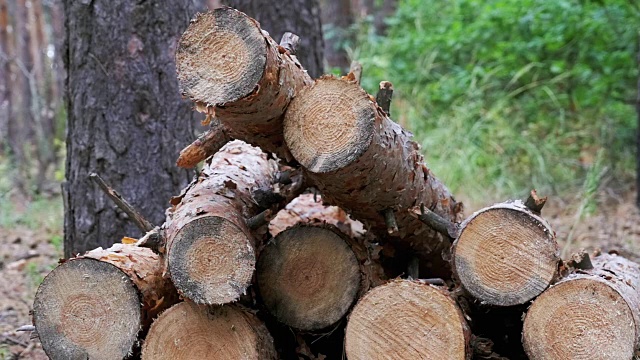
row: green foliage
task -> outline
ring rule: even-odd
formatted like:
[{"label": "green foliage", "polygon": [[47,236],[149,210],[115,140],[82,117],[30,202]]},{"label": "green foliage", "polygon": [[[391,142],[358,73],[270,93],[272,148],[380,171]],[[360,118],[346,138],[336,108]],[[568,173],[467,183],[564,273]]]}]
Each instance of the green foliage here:
[{"label": "green foliage", "polygon": [[386,37],[376,36],[368,24],[362,24],[355,57],[364,64],[363,86],[374,92],[380,79],[393,82],[396,92],[391,111],[395,120],[406,120],[425,150],[427,161],[437,175],[455,191],[477,198],[524,194],[527,188],[535,187],[544,192],[558,192],[579,186],[601,150],[603,160],[619,178],[632,175],[636,119],[631,104],[636,92],[637,68],[635,61],[640,5],[628,0],[406,0],[400,2],[396,15],[388,20],[390,26]]}]

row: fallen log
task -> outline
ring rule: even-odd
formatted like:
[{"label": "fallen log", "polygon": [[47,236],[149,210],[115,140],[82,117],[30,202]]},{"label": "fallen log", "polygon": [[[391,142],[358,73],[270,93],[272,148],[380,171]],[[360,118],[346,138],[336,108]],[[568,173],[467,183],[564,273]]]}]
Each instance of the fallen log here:
[{"label": "fallen log", "polygon": [[[226,136],[244,141],[275,154],[282,160],[289,161],[291,157],[283,142],[282,131],[282,116],[291,100],[303,87],[313,82],[293,54],[295,42],[290,33],[284,35],[282,45],[278,45],[265,31],[261,30],[257,21],[234,9],[223,7],[195,17],[181,38],[176,55],[177,74],[182,93],[196,103],[197,110],[219,120],[223,126],[214,130],[222,134],[209,133],[206,138],[222,139]],[[192,161],[183,164],[190,165]]]},{"label": "fallen log", "polygon": [[317,186],[327,202],[345,209],[352,217],[365,223],[377,237],[390,239],[411,249],[421,260],[422,277],[450,277],[451,272],[447,257],[451,241],[417,218],[410,209],[422,206],[451,222],[459,220],[462,207],[427,168],[420,153],[418,144],[410,140],[411,134],[392,121],[364,90],[353,81],[326,76],[306,88],[291,102],[284,119],[284,133],[285,141],[294,158],[303,166],[310,181]]},{"label": "fallen log", "polygon": [[202,359],[221,360],[234,359],[261,360],[278,359],[272,338],[264,324],[252,313],[236,305],[227,305],[219,307],[209,307],[188,302],[182,302],[162,313],[153,323],[145,340],[142,350],[142,359],[157,360],[181,360]]},{"label": "fallen log", "polygon": [[257,239],[246,224],[246,220],[263,211],[252,196],[257,189],[271,189],[277,169],[276,163],[260,150],[240,141],[234,141],[224,146],[219,152],[208,160],[198,177],[179,197],[172,199],[173,208],[170,220],[166,226],[166,253],[168,273],[181,295],[197,303],[204,304],[223,304],[237,300],[250,284],[255,268]]},{"label": "fallen log", "polygon": [[497,204],[477,211],[460,225],[459,236],[454,242],[452,251],[454,272],[464,289],[482,304],[497,306],[512,306],[526,303],[542,293],[557,278],[560,259],[554,232],[549,225],[541,216],[525,206],[523,202],[517,201]]},{"label": "fallen log", "polygon": [[589,265],[572,273],[547,290],[534,301],[525,318],[522,338],[525,351],[531,360],[541,359],[632,359],[640,344],[640,265],[616,255],[603,254],[593,258]]},{"label": "fallen log", "polygon": [[380,284],[384,278],[384,273],[379,263],[374,260],[368,250],[368,239],[364,235],[361,223],[350,219],[344,211],[337,207],[323,204],[320,195],[303,194],[292,201],[271,220],[269,227],[271,233],[274,237],[262,251],[257,264],[256,279],[260,296],[265,306],[275,319],[284,324],[303,331],[317,332],[340,321],[357,299],[372,287]]},{"label": "fallen log", "polygon": [[349,317],[345,337],[345,347],[347,358],[351,360],[384,358],[393,359],[470,359],[472,352],[469,346],[470,332],[462,313],[446,290],[415,281],[397,280],[372,289],[357,303]]},{"label": "fallen log", "polygon": [[98,248],[63,263],[48,274],[37,290],[33,307],[33,321],[44,350],[51,359],[122,359],[132,352],[138,340],[139,332],[145,333],[153,318],[160,312],[178,301],[178,294],[169,280],[163,277],[164,265],[159,256],[148,249],[132,245],[116,244],[108,249]]}]

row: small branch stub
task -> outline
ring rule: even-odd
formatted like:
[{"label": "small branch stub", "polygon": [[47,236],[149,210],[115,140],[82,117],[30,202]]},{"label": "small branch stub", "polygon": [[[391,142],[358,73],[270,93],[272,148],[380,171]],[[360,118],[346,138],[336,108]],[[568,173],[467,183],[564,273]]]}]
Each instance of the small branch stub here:
[{"label": "small branch stub", "polygon": [[146,233],[154,229],[154,226],[147,220],[116,191],[112,188],[96,173],[92,173],[88,176],[104,191],[106,195],[110,197],[119,208],[124,211],[140,230]]},{"label": "small branch stub", "polygon": [[456,224],[445,219],[434,212],[427,208],[423,204],[419,207],[417,206],[410,209],[410,213],[416,217],[421,221],[440,233],[452,239],[457,238],[459,230]]},{"label": "small branch stub", "polygon": [[385,222],[387,226],[387,231],[390,235],[394,236],[398,234],[399,229],[397,224],[393,209],[389,208],[384,211]]},{"label": "small branch stub", "polygon": [[531,191],[529,196],[525,202],[525,205],[528,209],[537,214],[540,214],[542,209],[546,203],[547,199],[547,197],[540,198],[537,194],[536,190],[535,189],[531,190]]},{"label": "small branch stub", "polygon": [[285,32],[282,37],[280,42],[280,46],[287,50],[291,55],[295,55],[298,46],[300,42],[300,38],[297,35],[290,32]]},{"label": "small branch stub", "polygon": [[359,62],[355,61],[353,61],[350,66],[349,74],[347,76],[348,79],[354,81],[358,84],[360,84],[361,80],[362,72],[362,66]]},{"label": "small branch stub", "polygon": [[393,92],[394,91],[392,83],[388,81],[382,81],[379,86],[379,90],[376,97],[376,102],[388,116],[391,116],[390,112],[390,108]]},{"label": "small branch stub", "polygon": [[572,259],[568,263],[567,265],[575,269],[584,270],[590,270],[594,268],[589,255],[583,248],[580,251],[572,255]]}]

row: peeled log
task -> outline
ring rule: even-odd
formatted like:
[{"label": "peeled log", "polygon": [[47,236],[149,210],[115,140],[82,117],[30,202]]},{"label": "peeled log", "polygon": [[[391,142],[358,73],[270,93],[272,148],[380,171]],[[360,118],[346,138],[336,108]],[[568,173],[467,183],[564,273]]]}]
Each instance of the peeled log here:
[{"label": "peeled log", "polygon": [[345,344],[346,355],[349,360],[390,359],[451,359],[470,359],[471,353],[469,346],[470,332],[461,311],[445,290],[429,285],[407,280],[398,280],[372,289],[359,301],[349,317],[346,333]]},{"label": "peeled log", "polygon": [[245,291],[250,284],[255,267],[256,256],[255,252],[256,240],[246,224],[247,219],[259,213],[261,209],[253,198],[253,190],[271,188],[277,168],[276,162],[267,159],[267,155],[260,150],[240,141],[232,141],[207,161],[197,180],[190,185],[179,198],[173,200],[175,207],[166,231],[167,245],[167,264],[170,276],[181,295],[201,304],[223,304],[237,300]]},{"label": "peeled log", "polygon": [[33,320],[44,350],[51,359],[121,359],[130,354],[138,339],[138,335],[141,330],[146,331],[153,318],[160,312],[178,301],[178,294],[169,280],[163,277],[164,263],[149,249],[130,245],[116,244],[105,250],[99,248],[61,264],[48,274],[38,289],[33,306]]},{"label": "peeled log", "polygon": [[152,325],[146,338],[142,351],[142,359],[157,360],[189,360],[196,359],[225,360],[232,359],[255,360],[269,360],[278,358],[274,347],[273,340],[264,324],[252,313],[234,305],[227,305],[219,307],[209,307],[188,302],[183,302],[174,306],[160,315]]},{"label": "peeled log", "polygon": [[593,270],[580,270],[568,276],[547,290],[535,300],[526,315],[523,332],[523,344],[528,357],[533,360],[542,359],[548,360],[587,359],[627,360],[632,358],[640,343],[640,265],[616,255],[603,254],[592,259]]},{"label": "peeled log", "polygon": [[282,116],[290,101],[303,87],[312,83],[311,79],[295,57],[286,49],[280,46],[265,32],[261,30],[258,22],[243,13],[231,8],[220,8],[195,17],[181,38],[176,55],[176,62],[178,78],[183,94],[196,103],[196,109],[216,117],[226,129],[226,133],[232,138],[239,139],[273,153],[284,160],[290,160],[291,156],[283,145],[282,128]]},{"label": "peeled log", "polygon": [[540,294],[555,280],[560,260],[554,232],[545,220],[531,211],[520,201],[516,201],[494,205],[476,212],[461,224],[459,235],[452,246],[454,271],[464,289],[483,304],[499,306],[511,306],[526,303]]},{"label": "peeled log", "polygon": [[461,211],[461,204],[457,203],[446,188],[433,176],[424,163],[417,144],[410,140],[410,134],[388,118],[384,112],[361,87],[351,80],[323,77],[312,86],[305,89],[291,102],[284,119],[284,134],[286,143],[293,156],[306,170],[307,177],[318,187],[327,202],[345,209],[354,218],[368,225],[374,234],[382,239],[390,234],[384,215],[392,210],[399,231],[391,239],[410,248],[421,259],[422,277],[449,277],[451,272],[448,262],[443,259],[443,252],[447,255],[451,242],[416,218],[410,211],[411,207],[423,205],[449,221],[457,221]]}]

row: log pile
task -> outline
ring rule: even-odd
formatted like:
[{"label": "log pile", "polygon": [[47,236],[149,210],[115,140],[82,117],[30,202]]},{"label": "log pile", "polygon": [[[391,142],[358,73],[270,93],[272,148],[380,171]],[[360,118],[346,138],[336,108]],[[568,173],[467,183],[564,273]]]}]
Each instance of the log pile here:
[{"label": "log pile", "polygon": [[[147,234],[141,239],[127,239],[108,249],[96,249],[63,262],[48,275],[38,289],[33,309],[34,326],[46,352],[53,359],[465,359],[591,359],[630,359],[640,344],[640,266],[616,255],[599,254],[592,259],[584,253],[565,263],[559,258],[555,233],[540,214],[546,200],[533,191],[525,201],[515,200],[489,206],[464,219],[461,205],[429,169],[410,134],[389,118],[393,85],[382,81],[376,98],[362,90],[355,71],[341,78],[325,76],[313,81],[295,58],[296,35],[287,33],[278,45],[255,20],[229,7],[198,15],[184,33],[176,53],[178,76],[183,92],[207,118],[211,128],[180,154],[177,166],[192,167],[204,162],[194,181],[170,202],[165,223],[155,227],[134,215]],[[122,207],[129,207],[112,189],[108,189]]]}]

